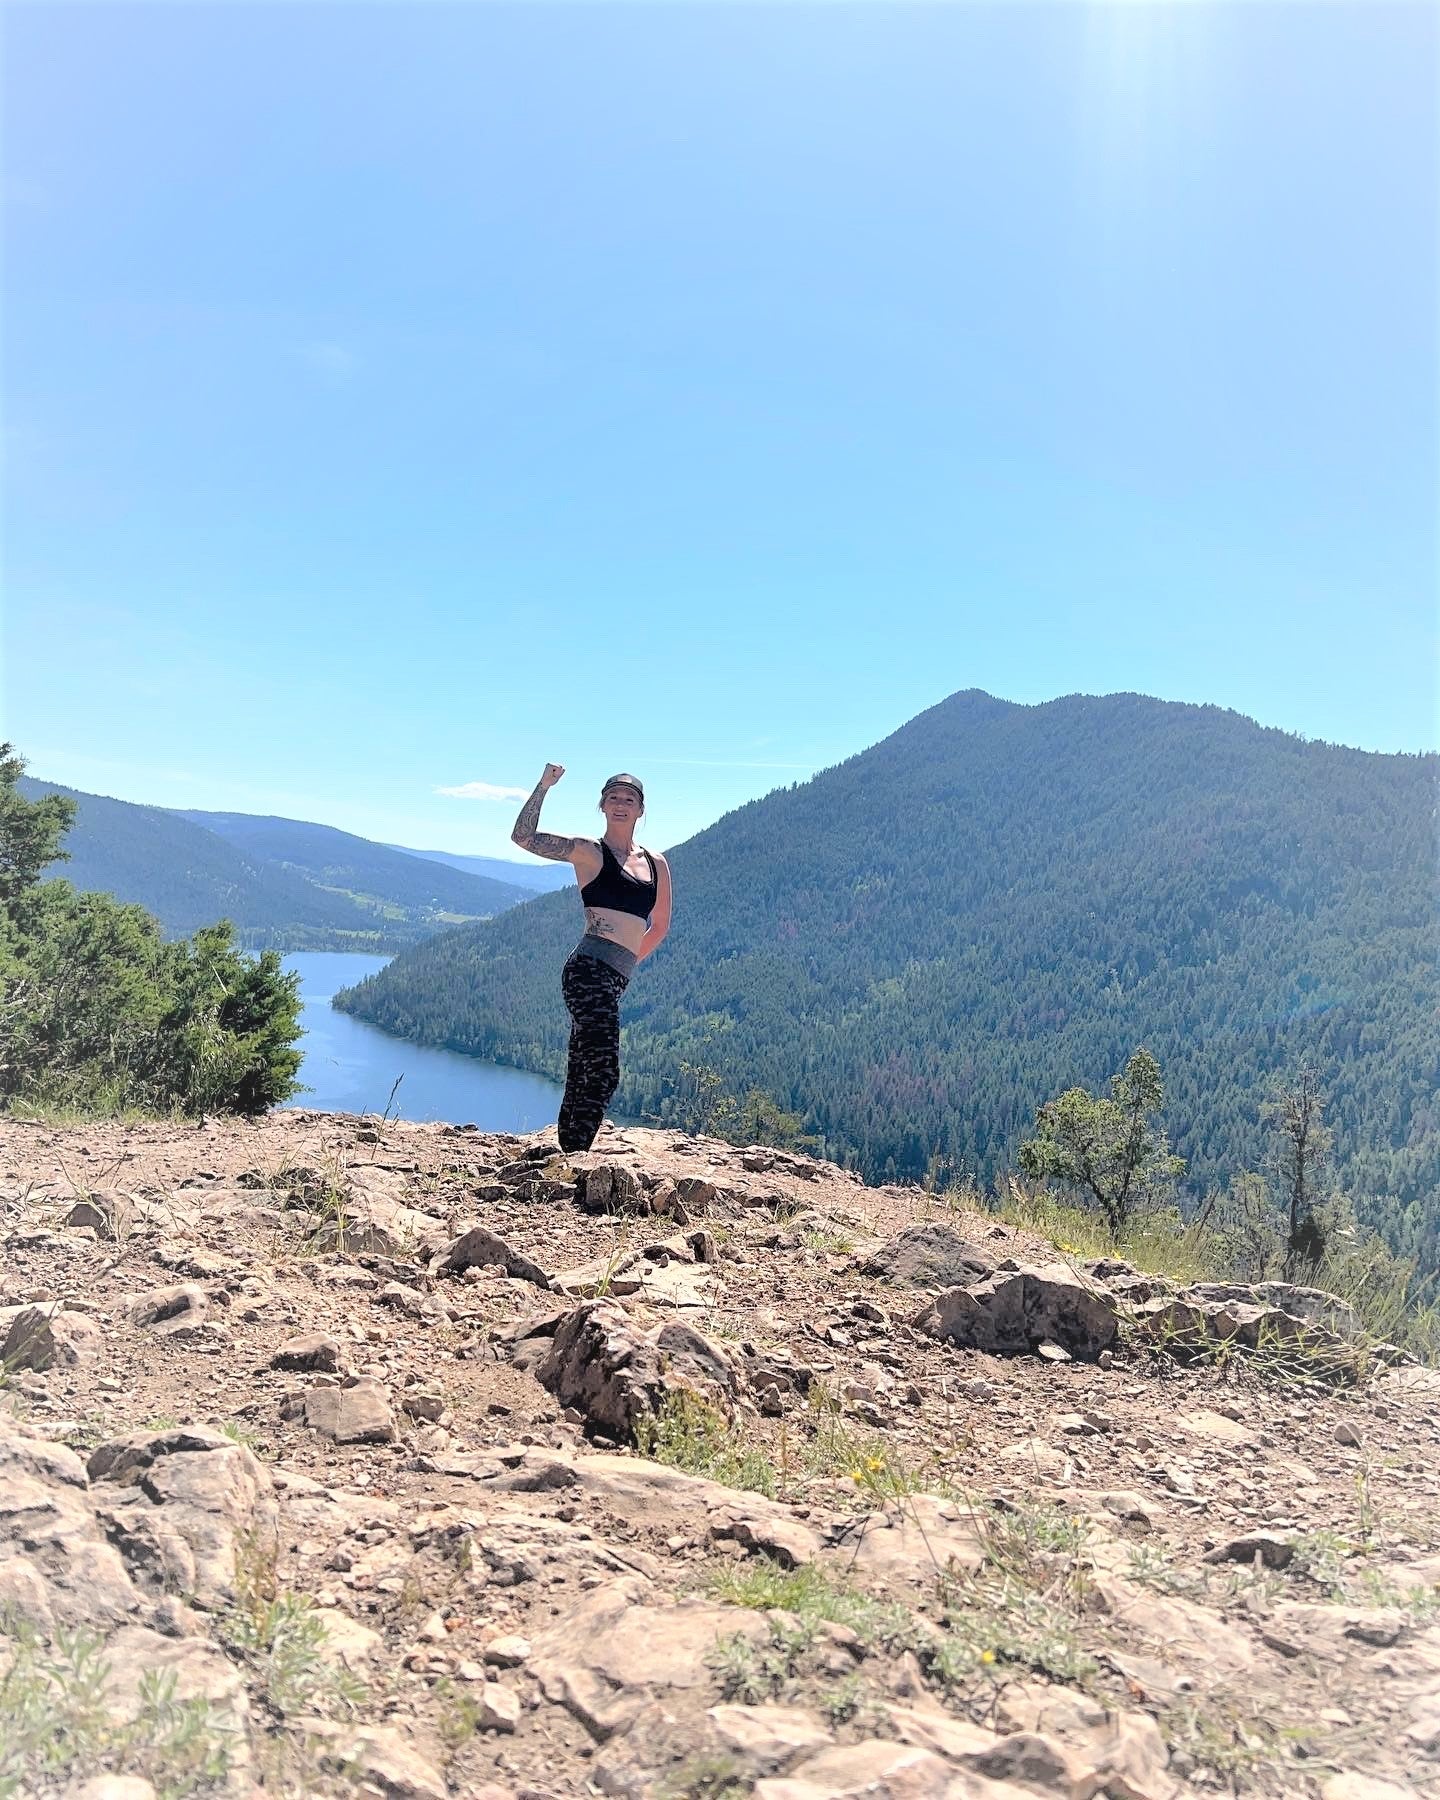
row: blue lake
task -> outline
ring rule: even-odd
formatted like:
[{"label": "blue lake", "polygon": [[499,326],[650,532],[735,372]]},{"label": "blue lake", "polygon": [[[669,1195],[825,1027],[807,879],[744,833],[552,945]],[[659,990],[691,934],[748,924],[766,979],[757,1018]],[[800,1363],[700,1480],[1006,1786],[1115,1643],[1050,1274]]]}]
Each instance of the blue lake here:
[{"label": "blue lake", "polygon": [[300,972],[304,1032],[299,1079],[309,1091],[297,1095],[288,1105],[331,1111],[379,1113],[384,1110],[396,1077],[403,1077],[390,1110],[405,1120],[471,1123],[486,1131],[531,1132],[555,1123],[562,1090],[546,1078],[444,1050],[412,1044],[330,1007],[332,996],[385,966],[388,957],[335,951],[286,954],[284,967]]}]

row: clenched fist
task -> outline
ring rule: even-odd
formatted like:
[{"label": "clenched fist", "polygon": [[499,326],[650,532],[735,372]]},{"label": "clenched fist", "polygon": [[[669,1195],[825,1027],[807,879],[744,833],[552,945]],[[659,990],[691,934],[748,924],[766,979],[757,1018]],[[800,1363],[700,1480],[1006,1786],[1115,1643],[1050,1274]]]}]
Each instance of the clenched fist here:
[{"label": "clenched fist", "polygon": [[547,763],[539,784],[542,788],[547,790],[553,787],[563,776],[565,772],[564,766],[554,763]]}]

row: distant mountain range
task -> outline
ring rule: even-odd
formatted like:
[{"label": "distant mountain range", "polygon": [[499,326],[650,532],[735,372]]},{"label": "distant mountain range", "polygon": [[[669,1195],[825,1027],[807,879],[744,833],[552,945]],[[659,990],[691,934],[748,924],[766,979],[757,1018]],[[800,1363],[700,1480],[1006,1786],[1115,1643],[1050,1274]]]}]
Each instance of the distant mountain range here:
[{"label": "distant mountain range", "polygon": [[230,918],[246,947],[395,951],[459,922],[486,918],[535,897],[534,885],[455,867],[322,825],[246,814],[174,810],[115,800],[24,777],[19,787],[30,798],[53,792],[68,793],[77,803],[76,823],[64,841],[70,857],[48,871],[84,889],[100,889],[155,913],[167,935],[181,936],[220,918]]},{"label": "distant mountain range", "polygon": [[537,860],[521,863],[493,857],[460,855],[443,851],[414,849],[399,845],[387,845],[408,855],[441,863],[456,869],[527,888],[534,892],[549,892],[571,885],[575,874],[569,865]]},{"label": "distant mountain range", "polygon": [[[1039,1104],[1074,1084],[1097,1090],[1141,1043],[1159,1057],[1168,1089],[1167,1123],[1197,1192],[1266,1161],[1260,1111],[1270,1079],[1309,1058],[1327,1088],[1339,1176],[1362,1214],[1400,1247],[1440,1261],[1440,1063],[1435,756],[1379,755],[1302,740],[1222,710],[1121,695],[1020,706],[970,691],[958,694],[837,767],[739,809],[668,853],[676,883],[675,929],[625,997],[624,1081],[616,1105],[631,1116],[669,1117],[681,1062],[711,1066],[737,1094],[755,1085],[800,1117],[829,1153],[879,1179],[965,1172],[986,1181],[1010,1164]],[[336,1004],[400,1034],[558,1076],[568,1035],[557,974],[578,932],[573,899],[557,895],[419,944]]]}]

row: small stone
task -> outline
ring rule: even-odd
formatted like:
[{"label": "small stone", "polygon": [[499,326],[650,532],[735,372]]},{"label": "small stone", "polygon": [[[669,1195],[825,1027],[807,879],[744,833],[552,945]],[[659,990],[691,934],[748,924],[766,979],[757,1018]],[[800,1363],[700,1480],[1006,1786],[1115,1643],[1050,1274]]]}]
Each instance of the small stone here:
[{"label": "small stone", "polygon": [[1070,1353],[1060,1345],[1052,1341],[1047,1340],[1037,1344],[1037,1354],[1045,1360],[1055,1362],[1068,1362],[1073,1360]]},{"label": "small stone", "polygon": [[1359,1448],[1363,1442],[1362,1436],[1358,1429],[1351,1423],[1343,1420],[1335,1429],[1334,1436],[1337,1443],[1343,1446]]},{"label": "small stone", "polygon": [[517,1635],[505,1635],[492,1640],[485,1646],[483,1654],[486,1662],[499,1667],[510,1668],[519,1666],[528,1660],[531,1654],[531,1644],[525,1637]]},{"label": "small stone", "polygon": [[518,1695],[498,1682],[485,1682],[476,1698],[477,1716],[477,1729],[484,1730],[490,1729],[507,1733],[513,1732],[520,1721],[521,1703]]},{"label": "small stone", "polygon": [[325,1333],[317,1331],[292,1337],[282,1344],[271,1359],[270,1367],[285,1370],[339,1372],[341,1347],[337,1340]]},{"label": "small stone", "polygon": [[1207,1553],[1204,1560],[1208,1563],[1234,1562],[1253,1563],[1257,1558],[1265,1567],[1278,1570],[1287,1566],[1294,1556],[1294,1544],[1290,1540],[1268,1531],[1254,1531],[1231,1539]]}]

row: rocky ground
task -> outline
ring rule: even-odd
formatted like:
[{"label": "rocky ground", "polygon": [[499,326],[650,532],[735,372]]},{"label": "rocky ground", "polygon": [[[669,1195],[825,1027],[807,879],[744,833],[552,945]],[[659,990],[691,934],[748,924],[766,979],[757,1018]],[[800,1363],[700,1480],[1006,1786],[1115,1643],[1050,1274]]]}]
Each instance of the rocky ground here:
[{"label": "rocky ground", "polygon": [[592,1155],[567,1163],[534,1140],[291,1111],[256,1122],[69,1130],[0,1122],[0,1795],[368,1794],[403,1800],[631,1797],[1156,1800],[1200,1791],[1379,1800],[1440,1787],[1440,1376],[1357,1350],[1346,1309],[1304,1290],[1175,1289],[1113,1262],[1080,1268],[989,1216],[951,1211],[916,1189],[868,1188],[826,1163],[660,1132],[607,1130]]}]

